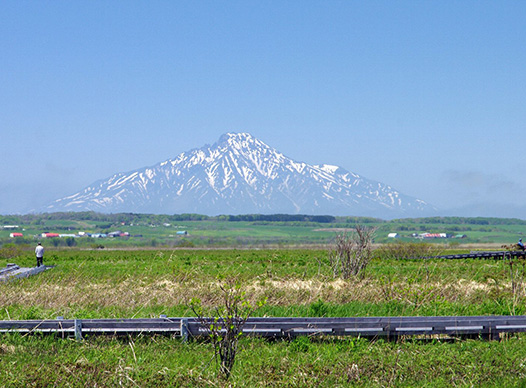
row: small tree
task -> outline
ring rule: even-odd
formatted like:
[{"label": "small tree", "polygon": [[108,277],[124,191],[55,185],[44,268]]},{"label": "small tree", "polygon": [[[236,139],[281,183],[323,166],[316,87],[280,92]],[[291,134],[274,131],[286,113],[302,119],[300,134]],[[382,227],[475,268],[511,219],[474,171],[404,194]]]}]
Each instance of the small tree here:
[{"label": "small tree", "polygon": [[222,297],[222,305],[214,309],[214,314],[207,317],[203,307],[199,299],[193,298],[190,303],[190,307],[198,319],[200,324],[201,328],[207,332],[214,348],[214,357],[219,366],[220,371],[227,380],[230,377],[238,350],[238,341],[242,334],[242,329],[248,319],[256,309],[266,303],[266,300],[259,302],[255,307],[247,300],[246,295],[239,284],[235,280],[231,279],[224,284],[220,286]]},{"label": "small tree", "polygon": [[65,242],[65,243],[68,247],[72,247],[77,245],[77,242],[74,237],[66,237]]},{"label": "small tree", "polygon": [[329,261],[335,277],[340,276],[345,279],[361,274],[366,268],[372,257],[372,241],[376,229],[358,225],[349,233],[345,232],[337,235],[334,246],[329,249]]}]

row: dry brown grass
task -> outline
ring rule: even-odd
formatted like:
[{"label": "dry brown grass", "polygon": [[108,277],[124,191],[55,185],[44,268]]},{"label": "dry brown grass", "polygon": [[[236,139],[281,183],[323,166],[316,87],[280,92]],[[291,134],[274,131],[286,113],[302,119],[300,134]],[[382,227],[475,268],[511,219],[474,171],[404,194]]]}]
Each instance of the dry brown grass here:
[{"label": "dry brown grass", "polygon": [[[36,277],[0,284],[0,311],[6,319],[10,314],[16,319],[35,306],[37,313],[52,317],[60,315],[72,317],[78,312],[96,317],[133,316],[149,316],[144,314],[160,314],[169,309],[183,314],[191,298],[199,298],[205,306],[217,306],[221,304],[220,279],[237,276],[252,303],[267,298],[269,307],[308,306],[319,301],[339,305],[349,303],[379,304],[417,307],[444,302],[479,305],[497,298],[513,296],[516,305],[526,298],[524,283],[518,273],[514,288],[511,282],[509,266],[501,261],[445,261],[387,260],[375,259],[363,277],[353,277],[349,279],[334,278],[321,253],[303,253],[271,251],[259,254],[234,252],[225,254],[173,252],[171,255],[147,254],[138,257],[134,254],[83,253],[79,259],[66,257],[56,268]],[[524,270],[516,264],[513,271]]]},{"label": "dry brown grass", "polygon": [[[63,310],[71,306],[81,307],[98,306],[104,307],[123,306],[132,310],[146,306],[158,305],[171,306],[187,304],[192,297],[200,298],[204,305],[214,306],[221,303],[219,288],[220,283],[216,280],[207,282],[177,279],[169,276],[148,283],[138,278],[126,279],[120,282],[111,284],[94,280],[87,283],[78,279],[70,279],[57,284],[52,282],[32,283],[28,282],[22,287],[15,284],[1,285],[0,305],[7,307],[13,304],[28,306],[36,306],[53,310]],[[416,300],[424,303],[434,300],[440,300],[454,302],[462,301],[468,303],[488,296],[497,289],[511,289],[511,282],[497,284],[491,279],[484,283],[462,278],[454,282],[412,283],[405,280],[398,280],[388,283],[366,278],[345,280],[339,279],[256,279],[244,285],[251,300],[256,301],[266,297],[270,305],[307,305],[319,300],[338,304],[356,301],[367,303],[396,300],[412,304]]]}]

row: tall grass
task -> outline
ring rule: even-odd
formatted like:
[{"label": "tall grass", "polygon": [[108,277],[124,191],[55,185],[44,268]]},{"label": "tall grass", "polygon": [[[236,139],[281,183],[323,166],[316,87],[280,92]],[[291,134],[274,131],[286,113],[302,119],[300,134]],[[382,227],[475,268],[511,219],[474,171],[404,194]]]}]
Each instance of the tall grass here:
[{"label": "tall grass", "polygon": [[[373,259],[367,268],[363,278],[334,279],[325,251],[241,251],[231,250],[205,251],[189,250],[184,251],[59,251],[45,257],[45,263],[57,266],[35,277],[0,284],[0,319],[53,318],[58,315],[70,318],[152,317],[164,314],[175,316],[192,315],[187,305],[192,298],[200,298],[204,305],[215,306],[220,302],[218,288],[221,279],[235,276],[245,288],[250,299],[255,301],[267,298],[269,302],[262,314],[281,315],[303,315],[310,305],[320,300],[331,307],[328,313],[334,316],[375,315],[455,315],[475,313],[500,314],[524,314],[523,292],[513,292],[519,278],[510,279],[510,267],[506,262],[487,260],[398,260]],[[33,265],[33,257],[18,259],[20,265]]]},{"label": "tall grass", "polygon": [[[404,260],[377,258],[371,261],[362,277],[345,280],[333,278],[326,251],[292,250],[263,250],[91,251],[49,251],[44,263],[57,266],[35,277],[0,284],[0,319],[83,318],[186,316],[194,316],[188,307],[191,298],[199,298],[205,306],[213,307],[221,304],[219,288],[221,281],[235,276],[242,283],[247,295],[253,302],[267,297],[267,304],[255,313],[261,316],[367,316],[525,314],[522,264],[518,261],[512,268],[504,261],[482,260]],[[213,350],[207,342],[184,343],[169,337],[89,337],[82,342],[50,336],[26,336],[1,334],[0,339],[0,387],[87,386],[196,386],[278,387],[331,386],[521,386],[526,375],[525,335],[510,336],[501,342],[465,341],[434,341],[405,340],[395,343],[346,338],[300,338],[290,342],[268,342],[256,339],[242,339],[234,371],[228,383],[219,379],[211,361]],[[33,266],[34,258],[29,255],[16,259],[17,265]]]}]

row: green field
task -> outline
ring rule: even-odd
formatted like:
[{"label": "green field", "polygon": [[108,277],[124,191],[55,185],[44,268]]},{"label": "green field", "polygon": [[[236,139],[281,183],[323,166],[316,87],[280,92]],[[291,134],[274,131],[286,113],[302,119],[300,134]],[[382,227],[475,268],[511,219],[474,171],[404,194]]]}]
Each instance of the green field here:
[{"label": "green field", "polygon": [[[515,219],[444,217],[393,220],[389,221],[371,218],[287,215],[258,215],[209,217],[200,215],[171,215],[123,214],[106,215],[88,212],[86,213],[59,213],[18,216],[0,216],[0,226],[9,225],[18,225],[16,229],[0,229],[0,246],[10,243],[29,246],[42,239],[41,234],[47,232],[62,234],[77,234],[81,232],[96,234],[120,231],[129,235],[125,237],[103,238],[78,237],[50,238],[45,244],[60,247],[129,247],[239,247],[273,248],[296,246],[321,247],[331,243],[336,234],[354,227],[358,224],[376,228],[375,242],[380,244],[393,240],[386,237],[390,233],[398,233],[401,241],[417,241],[412,235],[426,233],[445,233],[449,238],[433,239],[434,243],[454,247],[460,244],[494,244],[499,245],[517,242],[526,230],[526,221]],[[23,233],[23,237],[9,238],[11,232]]]},{"label": "green field", "polygon": [[[254,313],[260,316],[387,316],[410,315],[517,315],[526,313],[525,295],[526,278],[524,264],[518,260],[511,268],[509,262],[488,260],[400,260],[375,257],[362,276],[346,280],[333,277],[326,250],[304,249],[249,250],[241,249],[200,250],[164,249],[133,250],[67,249],[49,247],[44,262],[55,267],[35,277],[0,284],[0,319],[109,318],[149,318],[165,314],[169,316],[194,316],[188,306],[191,298],[199,298],[207,308],[221,305],[220,285],[227,279],[236,278],[252,302],[267,297],[267,304]],[[0,386],[15,387],[74,386],[131,386],[208,386],[266,387],[347,386],[379,387],[390,386],[524,386],[526,375],[525,335],[514,335],[495,341],[436,338],[403,339],[398,342],[371,341],[355,338],[301,338],[291,341],[268,341],[243,338],[231,379],[227,382],[221,378],[212,359],[213,349],[209,343],[194,340],[186,345],[176,338],[139,336],[114,338],[90,337],[81,342],[54,336],[28,336],[3,333],[0,337]],[[13,261],[22,266],[34,266],[32,251],[23,252]],[[7,259],[0,259],[0,268],[7,264]]]}]

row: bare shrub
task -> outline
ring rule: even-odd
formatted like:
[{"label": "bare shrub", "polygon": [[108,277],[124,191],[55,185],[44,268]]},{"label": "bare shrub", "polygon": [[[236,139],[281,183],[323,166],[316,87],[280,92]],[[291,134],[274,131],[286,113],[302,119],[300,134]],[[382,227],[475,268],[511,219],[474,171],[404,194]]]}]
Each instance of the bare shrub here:
[{"label": "bare shrub", "polygon": [[386,244],[375,250],[375,256],[385,259],[422,259],[440,255],[442,248],[436,244],[425,243],[421,242],[407,242],[398,241]]},{"label": "bare shrub", "polygon": [[365,270],[372,257],[372,241],[376,229],[358,225],[349,233],[345,232],[337,235],[335,241],[334,246],[330,248],[328,256],[333,273],[335,277],[341,276],[344,280],[360,274]]},{"label": "bare shrub", "polygon": [[220,286],[222,300],[222,304],[214,309],[213,314],[207,314],[199,299],[193,298],[190,303],[190,307],[198,319],[200,324],[201,329],[207,332],[214,348],[214,358],[219,365],[219,369],[225,379],[229,379],[234,365],[236,356],[238,352],[238,341],[242,334],[243,327],[248,319],[255,310],[263,305],[267,300],[259,302],[254,306],[250,303],[240,285],[234,280],[228,280],[225,284]]}]

